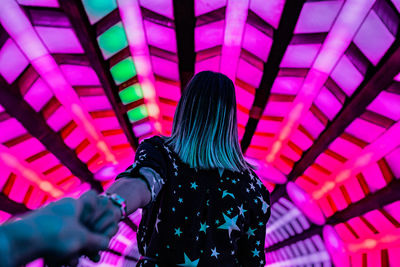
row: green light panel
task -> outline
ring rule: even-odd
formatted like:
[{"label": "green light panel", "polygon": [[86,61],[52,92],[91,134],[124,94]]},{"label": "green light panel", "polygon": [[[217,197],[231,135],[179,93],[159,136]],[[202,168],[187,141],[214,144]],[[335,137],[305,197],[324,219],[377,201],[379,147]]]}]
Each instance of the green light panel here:
[{"label": "green light panel", "polygon": [[111,27],[97,38],[98,42],[103,54],[104,58],[107,59],[113,55],[120,51],[124,48],[128,46],[127,38],[125,32],[124,28],[121,22],[118,23]]},{"label": "green light panel", "polygon": [[116,0],[82,0],[85,9],[89,19],[90,23],[93,24],[95,23],[104,17],[112,11],[117,8],[117,4]]},{"label": "green light panel", "polygon": [[128,117],[131,122],[135,122],[145,118],[148,116],[148,113],[145,105],[141,105],[133,109],[128,111],[127,113]]},{"label": "green light panel", "polygon": [[133,62],[132,57],[128,57],[119,62],[110,69],[112,75],[116,84],[118,85],[128,80],[136,75],[136,70]]},{"label": "green light panel", "polygon": [[139,84],[135,84],[126,88],[119,92],[119,95],[121,100],[123,104],[128,104],[143,98],[143,95],[142,90]]}]

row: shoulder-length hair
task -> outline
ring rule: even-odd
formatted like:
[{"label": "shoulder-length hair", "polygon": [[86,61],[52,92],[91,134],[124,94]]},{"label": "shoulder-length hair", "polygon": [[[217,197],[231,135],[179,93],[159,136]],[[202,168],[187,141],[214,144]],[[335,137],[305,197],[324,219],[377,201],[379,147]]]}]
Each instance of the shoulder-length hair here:
[{"label": "shoulder-length hair", "polygon": [[221,168],[241,172],[256,168],[254,166],[245,161],[238,140],[236,100],[234,84],[228,77],[220,73],[208,71],[203,71],[194,76],[190,81],[182,95],[175,112],[173,124],[172,133],[170,137],[162,136],[167,144],[178,154],[181,160],[192,168],[205,169]]}]

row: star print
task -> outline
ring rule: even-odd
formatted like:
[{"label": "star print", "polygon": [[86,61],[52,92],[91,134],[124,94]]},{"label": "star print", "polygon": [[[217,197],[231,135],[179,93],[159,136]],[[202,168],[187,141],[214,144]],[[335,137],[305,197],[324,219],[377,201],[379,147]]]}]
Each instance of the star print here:
[{"label": "star print", "polygon": [[198,186],[196,183],[197,182],[193,182],[192,184],[191,182],[191,188],[195,189],[196,190]]},{"label": "star print", "polygon": [[184,199],[180,198],[179,197],[178,202],[182,203],[184,201],[182,200]]},{"label": "star print", "polygon": [[253,253],[253,257],[259,257],[259,252],[256,248],[252,251],[251,252]]},{"label": "star print", "polygon": [[184,258],[185,262],[181,264],[178,264],[178,266],[193,267],[197,267],[198,263],[200,259],[199,259],[192,261],[191,261],[189,257],[184,253]]},{"label": "star print", "polygon": [[209,200],[207,200],[206,205],[209,206]]},{"label": "star print", "polygon": [[247,188],[246,187],[246,191],[249,193],[250,190]]},{"label": "star print", "polygon": [[173,162],[174,169],[178,169],[176,168],[178,167],[175,162]]},{"label": "star print", "polygon": [[229,216],[231,213],[231,211],[229,210],[226,212]]},{"label": "star print", "polygon": [[239,215],[242,215],[244,218],[244,214],[247,210],[246,211],[243,207],[243,203],[239,208],[238,206],[239,211]]},{"label": "star print", "polygon": [[158,233],[158,224],[161,220],[157,217],[155,225],[156,230]]},{"label": "star print", "polygon": [[206,229],[209,228],[208,224],[207,226],[205,221],[204,224],[200,222],[200,231],[199,229],[200,233],[202,230],[205,234],[206,233]]},{"label": "star print", "polygon": [[250,189],[254,191],[255,191],[255,187],[253,183],[250,183]]},{"label": "star print", "polygon": [[234,179],[232,179],[232,183],[235,184],[236,184],[236,180]]},{"label": "star print", "polygon": [[217,224],[219,224],[219,220],[218,219],[214,222]]},{"label": "star print", "polygon": [[268,203],[266,203],[262,197],[258,197],[262,203],[262,209],[264,214],[266,213],[269,206]]},{"label": "star print", "polygon": [[260,241],[257,241],[256,244],[257,246],[260,245]]},{"label": "star print", "polygon": [[175,212],[175,207],[172,207],[172,211]]},{"label": "star print", "polygon": [[224,190],[222,196],[223,199],[226,195],[233,197],[231,198],[235,199],[234,195],[231,193],[227,192],[227,190]]},{"label": "star print", "polygon": [[251,180],[254,180],[254,177],[252,173],[250,171],[250,176]]},{"label": "star print", "polygon": [[210,250],[212,251],[211,257],[219,258],[218,257],[219,254],[221,254],[216,251],[216,246],[215,248]]},{"label": "star print", "polygon": [[175,228],[175,235],[178,235],[180,237],[181,233],[182,235],[182,230],[181,232],[180,228]]},{"label": "star print", "polygon": [[259,224],[259,226],[263,226],[263,222],[259,222],[258,226]]},{"label": "star print", "polygon": [[227,229],[230,237],[232,230],[235,230],[240,231],[240,230],[236,224],[236,223],[238,216],[237,214],[234,218],[230,218],[223,213],[223,215],[225,222],[224,224],[218,227],[218,229]]},{"label": "star print", "polygon": [[258,178],[257,183],[257,185],[261,188],[263,184]]},{"label": "star print", "polygon": [[249,236],[247,237],[250,238],[250,236],[254,236],[255,235],[254,232],[256,229],[251,229],[251,227],[249,227],[248,231],[245,233]]}]

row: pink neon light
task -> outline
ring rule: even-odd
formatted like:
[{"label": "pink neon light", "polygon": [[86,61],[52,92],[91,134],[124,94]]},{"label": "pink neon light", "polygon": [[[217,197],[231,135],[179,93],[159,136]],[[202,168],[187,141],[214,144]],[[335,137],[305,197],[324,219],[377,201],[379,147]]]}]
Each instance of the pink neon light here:
[{"label": "pink neon light", "polygon": [[248,12],[249,0],[228,0],[227,8],[226,11],[225,28],[220,67],[220,71],[226,75],[232,80],[235,80],[237,66],[240,54],[243,33],[247,17]]},{"label": "pink neon light", "polygon": [[[337,170],[330,175],[328,181],[334,181],[334,186],[338,187],[342,184],[348,179],[364,170],[370,164],[377,161],[396,148],[400,145],[400,138],[397,137],[400,136],[400,122],[397,122],[383,134],[377,139],[351,158],[351,160],[348,160],[341,169]],[[322,197],[333,189],[334,187],[331,186],[327,187],[328,182],[325,182],[322,186],[320,190],[316,190],[313,194],[314,198],[318,199]]]},{"label": "pink neon light", "polygon": [[285,119],[282,127],[281,134],[277,137],[273,146],[274,150],[269,152],[266,158],[268,162],[274,161],[279,154],[281,149],[287,141],[299,124],[300,120],[310,108],[315,98],[324,84],[330,73],[352,40],[353,37],[374,3],[374,0],[351,0],[346,1],[340,13],[326,39],[312,67],[308,73],[300,90],[293,104],[293,108],[289,114]]},{"label": "pink neon light", "polygon": [[349,266],[349,262],[345,245],[341,238],[340,237],[337,233],[334,227],[330,225],[326,225],[323,229],[323,237],[325,245],[326,248],[330,255],[332,260],[335,264],[335,266],[340,266],[347,267]]},{"label": "pink neon light", "polygon": [[252,11],[253,11],[259,16],[275,28],[278,28],[279,23],[284,4],[285,4],[285,0],[267,0],[269,1],[261,0],[252,0],[250,3],[250,7]]},{"label": "pink neon light", "polygon": [[79,42],[73,30],[69,28],[46,27],[36,26],[35,29],[38,34],[43,41],[47,48],[50,53],[59,53],[72,54],[76,54],[85,53]]},{"label": "pink neon light", "polygon": [[31,169],[28,164],[20,160],[10,152],[8,148],[0,144],[0,164],[12,170],[16,174],[39,186],[42,190],[52,195],[55,199],[60,197],[65,193],[60,190],[53,186],[53,185],[46,181],[46,179],[36,172]]},{"label": "pink neon light", "polygon": [[199,16],[203,14],[207,13],[211,11],[222,7],[226,5],[227,0],[215,0],[211,1],[207,0],[198,0],[196,1],[195,2],[195,16]]},{"label": "pink neon light", "polygon": [[130,49],[137,73],[140,85],[141,85],[145,101],[148,108],[149,116],[153,124],[154,128],[157,132],[162,132],[162,127],[160,121],[160,113],[157,92],[155,86],[155,79],[152,70],[150,55],[146,40],[142,16],[140,6],[137,0],[130,1],[128,0],[117,0],[121,17],[121,18],[125,28]]},{"label": "pink neon light", "polygon": [[320,208],[313,198],[312,200],[310,195],[302,189],[295,183],[289,182],[286,186],[287,192],[290,198],[303,213],[314,223],[319,225],[323,225],[326,221],[324,216]]},{"label": "pink neon light", "polygon": [[3,46],[0,51],[0,73],[10,85],[22,72],[28,65],[29,63],[25,56],[22,53],[15,43],[12,39],[8,39]]},{"label": "pink neon light", "polygon": [[103,140],[101,133],[97,131],[92,118],[84,108],[75,91],[67,81],[53,58],[46,49],[36,32],[33,28],[25,14],[14,0],[4,0],[0,12],[0,21],[2,25],[14,40],[30,61],[32,65],[43,79],[49,86],[57,98],[68,111],[77,123],[84,129],[91,141],[95,144],[105,157],[107,161],[116,162],[115,157]]}]

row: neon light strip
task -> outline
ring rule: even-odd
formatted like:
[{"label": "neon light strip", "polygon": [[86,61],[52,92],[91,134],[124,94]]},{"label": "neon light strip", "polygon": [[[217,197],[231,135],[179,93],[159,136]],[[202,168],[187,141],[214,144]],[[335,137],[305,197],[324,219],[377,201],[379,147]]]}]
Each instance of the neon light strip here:
[{"label": "neon light strip", "polygon": [[365,238],[360,240],[356,240],[350,243],[346,243],[347,251],[351,254],[367,253],[373,251],[378,251],[384,249],[395,247],[400,247],[400,229],[395,229],[387,233],[372,234],[370,238]]},{"label": "neon light strip", "polygon": [[146,39],[142,16],[138,0],[117,0],[120,14],[123,24],[126,30],[127,37],[131,54],[136,68],[138,79],[142,89],[145,102],[148,110],[149,116],[153,124],[155,130],[158,132],[162,132],[162,126],[160,122],[160,112],[158,98],[155,86],[155,78],[153,74],[149,50]]},{"label": "neon light strip", "polygon": [[0,165],[3,165],[8,168],[14,173],[26,179],[35,184],[43,191],[49,194],[55,198],[58,198],[64,195],[64,192],[60,190],[53,185],[49,182],[43,177],[32,169],[27,163],[19,160],[16,156],[12,154],[8,148],[0,144]]},{"label": "neon light strip", "polygon": [[244,29],[246,22],[248,12],[249,0],[229,0],[227,5],[225,25],[224,40],[222,48],[222,55],[220,65],[220,71],[226,75],[232,80],[235,81],[236,72],[241,50],[241,46]]},{"label": "neon light strip", "polygon": [[[310,254],[300,257],[298,257],[282,261],[278,261],[274,263],[264,265],[267,267],[282,267],[287,266],[289,267],[294,266],[298,266],[315,264],[327,261],[330,261],[330,257],[328,253],[325,251],[321,251],[323,252],[319,252],[311,254]],[[266,256],[267,258],[268,256],[269,252]]]},{"label": "neon light strip", "polygon": [[83,106],[76,92],[68,82],[57,64],[44,45],[26,16],[17,3],[13,0],[3,0],[0,12],[0,21],[2,25],[30,61],[31,64],[52,90],[55,96],[71,115],[74,120],[87,135],[89,139],[105,157],[106,161],[116,163],[115,157],[106,143],[100,132],[96,128],[93,120],[87,111]]},{"label": "neon light strip", "polygon": [[306,77],[299,92],[294,101],[290,112],[283,122],[280,132],[275,139],[266,158],[267,162],[273,162],[279,155],[282,149],[296,128],[298,127],[300,120],[310,108],[314,100],[336,64],[339,60],[344,52],[350,44],[358,29],[364,20],[375,1],[376,0],[347,0],[326,39],[312,67]]},{"label": "neon light strip", "polygon": [[268,224],[266,231],[266,234],[268,234],[285,225],[290,222],[295,218],[301,215],[301,213],[297,208],[293,208],[271,224]]},{"label": "neon light strip", "polygon": [[319,199],[332,190],[336,187],[341,185],[348,179],[356,175],[372,163],[376,162],[395,149],[400,145],[400,122],[397,122],[376,140],[361,151],[357,154],[350,160],[345,163],[343,167],[338,170],[334,172],[327,178],[328,182],[325,182],[321,189],[313,192],[313,196],[315,199]]}]

